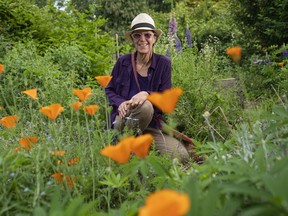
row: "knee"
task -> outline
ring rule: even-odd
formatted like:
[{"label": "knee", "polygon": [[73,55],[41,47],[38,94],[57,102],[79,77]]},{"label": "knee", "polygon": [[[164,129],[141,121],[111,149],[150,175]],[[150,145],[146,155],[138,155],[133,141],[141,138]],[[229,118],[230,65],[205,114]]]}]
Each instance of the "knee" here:
[{"label": "knee", "polygon": [[141,107],[140,108],[142,112],[148,113],[152,113],[153,115],[154,111],[153,106],[151,102],[147,100],[141,105]]}]

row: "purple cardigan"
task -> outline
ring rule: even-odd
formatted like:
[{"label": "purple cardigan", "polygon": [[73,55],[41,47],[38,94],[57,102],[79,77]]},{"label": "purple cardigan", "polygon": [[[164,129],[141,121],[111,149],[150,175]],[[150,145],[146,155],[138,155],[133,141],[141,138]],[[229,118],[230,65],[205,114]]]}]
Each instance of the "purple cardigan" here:
[{"label": "purple cardigan", "polygon": [[[131,84],[131,74],[133,71],[131,60],[131,54],[125,54],[118,59],[113,69],[111,74],[112,78],[105,90],[107,96],[109,101],[109,105],[113,106],[110,115],[111,124],[115,119],[115,118],[118,113],[118,108],[121,103],[129,99],[129,92]],[[152,57],[152,61],[150,66],[148,70],[148,93],[155,92],[161,92],[172,87],[171,74],[171,61],[168,57],[161,55],[153,53]],[[154,116],[162,116],[162,112],[154,107]]]}]

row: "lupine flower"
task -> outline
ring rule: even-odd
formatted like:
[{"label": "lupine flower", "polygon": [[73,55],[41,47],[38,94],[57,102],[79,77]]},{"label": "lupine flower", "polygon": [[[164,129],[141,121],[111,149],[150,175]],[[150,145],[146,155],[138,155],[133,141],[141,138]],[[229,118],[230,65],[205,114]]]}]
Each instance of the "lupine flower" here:
[{"label": "lupine flower", "polygon": [[84,90],[77,89],[73,90],[73,94],[78,97],[81,101],[83,101],[87,100],[87,99],[91,94],[91,88],[87,87],[87,88],[82,89]]},{"label": "lupine flower", "polygon": [[4,72],[5,70],[5,68],[3,64],[0,64],[0,74]]},{"label": "lupine flower", "polygon": [[36,144],[38,141],[38,137],[34,136],[36,137],[25,137],[21,138],[18,142],[20,143],[21,148],[26,149],[24,150],[28,151],[32,148],[32,144]]},{"label": "lupine flower", "polygon": [[192,38],[190,29],[187,27],[186,30],[185,34],[187,42],[187,46],[188,48],[192,48],[193,43],[192,42]]},{"label": "lupine flower", "polygon": [[162,93],[156,92],[150,94],[147,98],[149,101],[159,109],[165,113],[172,113],[174,110],[176,106],[180,96],[183,94],[183,90],[180,88],[173,88],[163,91]]},{"label": "lupine flower", "polygon": [[83,108],[85,112],[89,114],[90,116],[94,115],[99,108],[99,106],[97,105],[88,105],[90,106],[86,106]]},{"label": "lupine flower", "polygon": [[20,92],[24,94],[25,94],[29,96],[33,99],[35,99],[33,100],[37,99],[37,89],[35,89],[37,88],[28,90]]},{"label": "lupine flower", "polygon": [[227,55],[229,55],[230,59],[231,57],[233,61],[237,63],[239,63],[241,59],[242,49],[241,47],[237,46],[233,47],[231,47],[226,50]]},{"label": "lupine flower", "polygon": [[72,106],[75,112],[79,110],[79,109],[82,105],[83,104],[79,101],[77,101],[75,102],[70,104],[70,106]]},{"label": "lupine flower", "polygon": [[131,146],[131,151],[133,152],[139,157],[143,159],[147,156],[152,142],[154,138],[153,137],[151,134],[147,134],[140,136],[136,137],[134,141]]},{"label": "lupine flower", "polygon": [[53,156],[61,156],[65,155],[66,151],[64,150],[54,150],[56,151],[52,151],[51,154]]},{"label": "lupine flower", "polygon": [[268,56],[267,56],[265,60],[265,63],[268,64],[271,62]]},{"label": "lupine flower", "polygon": [[284,58],[288,58],[288,53],[286,49],[286,48],[285,46],[282,52],[283,59]]},{"label": "lupine flower", "polygon": [[135,139],[135,137],[131,136],[122,140],[116,145],[110,145],[106,147],[100,151],[100,154],[113,160],[120,164],[127,163],[130,157],[131,151],[131,146]]},{"label": "lupine flower", "polygon": [[1,123],[4,127],[8,128],[12,128],[16,126],[16,123],[19,119],[19,117],[15,115],[11,115],[13,116],[8,116],[4,117],[1,119],[0,120],[0,125]]},{"label": "lupine flower", "polygon": [[175,47],[177,52],[181,52],[182,50],[182,45],[181,41],[177,35],[176,33],[174,36],[175,43]]},{"label": "lupine flower", "polygon": [[168,31],[169,35],[172,35],[176,33],[177,31],[177,25],[176,18],[170,17],[169,26],[168,27]]},{"label": "lupine flower", "polygon": [[96,76],[95,78],[98,82],[103,88],[106,88],[107,84],[108,85],[112,78],[112,76]]},{"label": "lupine flower", "polygon": [[154,216],[158,215],[173,216],[183,216],[189,211],[190,207],[190,200],[188,195],[183,193],[179,193],[173,190],[168,189],[164,189],[153,193],[149,196],[147,198],[144,206],[139,209],[139,216]]},{"label": "lupine flower", "polygon": [[53,120],[55,120],[58,116],[64,109],[65,108],[60,105],[62,104],[52,104],[52,105],[41,108],[39,111],[40,112],[47,116],[49,118]]}]

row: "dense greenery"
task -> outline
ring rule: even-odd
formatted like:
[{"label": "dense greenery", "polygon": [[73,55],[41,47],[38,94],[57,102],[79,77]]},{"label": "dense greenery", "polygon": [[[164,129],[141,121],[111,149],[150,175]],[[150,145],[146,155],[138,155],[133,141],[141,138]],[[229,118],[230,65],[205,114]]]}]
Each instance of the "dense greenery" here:
[{"label": "dense greenery", "polygon": [[[288,159],[288,101],[287,97],[288,79],[287,26],[282,24],[287,18],[287,5],[286,1],[212,1],[185,0],[181,1],[156,1],[151,5],[147,4],[141,8],[141,4],[153,1],[120,1],[110,5],[105,1],[72,1],[66,5],[66,10],[57,10],[54,6],[55,1],[0,0],[0,64],[5,66],[5,70],[0,72],[0,118],[16,114],[19,118],[14,128],[7,128],[0,124],[0,215],[137,215],[138,209],[143,206],[146,198],[151,192],[167,188],[188,194],[192,203],[188,215],[210,216],[218,215],[288,215],[287,165]],[[173,85],[184,89],[174,113],[165,116],[169,125],[182,131],[194,139],[196,153],[204,158],[204,163],[200,165],[192,161],[184,166],[177,161],[160,155],[152,148],[148,156],[144,159],[133,156],[129,162],[121,165],[100,155],[99,151],[115,140],[115,131],[105,129],[110,108],[102,88],[93,77],[100,75],[109,75],[117,56],[133,50],[121,37],[129,27],[131,19],[141,9],[148,11],[154,18],[157,26],[164,31],[155,48],[155,52],[167,55],[172,59]],[[77,99],[72,91],[87,87],[92,88],[92,95],[82,105],[98,105],[99,109],[95,115],[90,116],[80,108],[76,113],[71,106]],[[38,110],[53,103],[60,103],[65,109],[57,119],[51,121]],[[168,26],[171,18],[176,19],[178,36],[182,43],[181,51],[175,45],[175,40],[169,37]],[[226,52],[227,48],[238,45],[242,47],[242,56],[240,62],[233,62]],[[36,135],[39,141],[28,151],[19,147],[19,139]],[[30,98],[22,92],[37,87],[38,100]],[[61,172],[65,179],[60,183],[50,175]],[[192,45],[187,38],[187,28],[191,32]],[[56,150],[65,150],[65,155],[55,154]],[[76,158],[78,162],[71,166],[71,160]],[[119,40],[113,36],[119,33]],[[64,1],[57,2],[64,5]]]}]

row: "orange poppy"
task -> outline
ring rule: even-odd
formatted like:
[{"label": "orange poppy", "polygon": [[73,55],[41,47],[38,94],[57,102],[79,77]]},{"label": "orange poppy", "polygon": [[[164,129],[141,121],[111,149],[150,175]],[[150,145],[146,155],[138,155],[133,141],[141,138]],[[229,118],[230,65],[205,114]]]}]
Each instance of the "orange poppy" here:
[{"label": "orange poppy", "polygon": [[68,187],[70,188],[74,187],[74,183],[76,183],[76,177],[74,176],[70,176],[66,175],[65,178],[66,182]]},{"label": "orange poppy", "polygon": [[61,156],[65,155],[66,151],[64,150],[54,150],[56,151],[52,151],[51,154],[53,156]]},{"label": "orange poppy", "polygon": [[19,117],[15,115],[11,115],[13,116],[8,116],[4,117],[1,119],[0,120],[0,124],[1,124],[7,128],[12,128],[16,126],[16,121],[20,120],[19,119]]},{"label": "orange poppy", "polygon": [[65,108],[60,105],[62,104],[52,104],[52,105],[41,108],[39,111],[45,115],[49,118],[53,120],[55,120],[58,116],[64,109]]},{"label": "orange poppy", "polygon": [[79,163],[79,159],[80,161],[79,157],[74,157],[76,158],[72,158],[72,159],[68,161],[68,166],[71,166]]},{"label": "orange poppy", "polygon": [[278,65],[280,67],[284,67],[285,63],[286,62],[279,62]]},{"label": "orange poppy", "polygon": [[96,76],[95,78],[102,87],[104,88],[108,85],[112,78],[112,76]]},{"label": "orange poppy", "polygon": [[55,173],[51,175],[52,177],[58,181],[58,183],[62,183],[63,179],[63,174],[61,173]]},{"label": "orange poppy", "polygon": [[92,116],[93,115],[94,115],[99,108],[99,106],[97,105],[88,105],[90,106],[86,106],[83,108],[85,112]]},{"label": "orange poppy", "polygon": [[173,88],[163,91],[162,93],[156,92],[150,94],[147,98],[152,104],[165,113],[169,113],[168,114],[173,112],[176,106],[180,96],[183,94],[183,90],[180,88]]},{"label": "orange poppy", "polygon": [[231,47],[226,50],[226,53],[234,62],[239,63],[241,59],[242,52],[242,48],[238,46],[234,46],[236,47]]},{"label": "orange poppy", "polygon": [[0,64],[0,74],[4,72],[5,70],[5,68],[3,64]]},{"label": "orange poppy", "polygon": [[146,135],[142,135],[135,138],[135,140],[131,146],[131,150],[139,157],[144,159],[148,154],[151,144],[154,138],[153,137],[151,134],[144,134]]},{"label": "orange poppy", "polygon": [[21,148],[26,149],[24,150],[28,151],[32,148],[32,144],[36,144],[38,141],[38,137],[34,136],[36,137],[25,137],[21,138],[18,142],[20,143]]},{"label": "orange poppy", "polygon": [[20,92],[29,96],[33,99],[35,99],[33,100],[37,99],[37,89],[36,88],[28,90]]},{"label": "orange poppy", "polygon": [[144,206],[139,209],[139,216],[153,216],[157,215],[174,216],[183,216],[189,211],[190,207],[190,200],[188,195],[186,194],[182,194],[172,190],[168,189],[164,189],[153,193],[149,196],[147,198]]},{"label": "orange poppy", "polygon": [[131,148],[130,147],[135,140],[135,137],[131,136],[122,140],[116,145],[110,145],[106,147],[100,151],[100,154],[109,158],[121,164],[123,163],[127,163],[130,157],[131,152]]},{"label": "orange poppy", "polygon": [[82,105],[83,104],[79,101],[77,101],[75,102],[70,104],[70,106],[72,106],[75,112],[79,110],[79,109]]},{"label": "orange poppy", "polygon": [[87,100],[87,99],[91,94],[91,88],[87,87],[87,88],[82,89],[84,90],[77,89],[73,90],[73,94],[78,97],[81,101],[83,101]]}]

